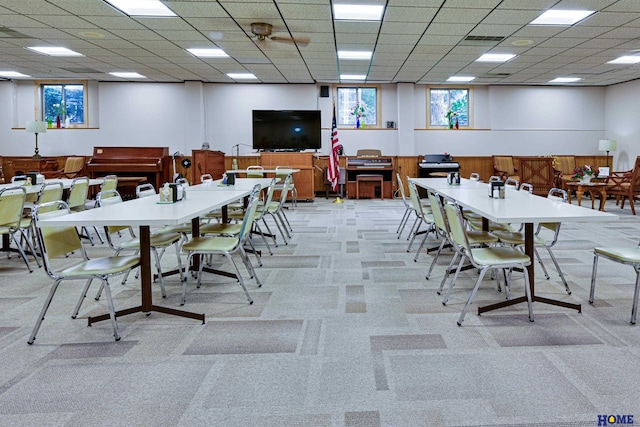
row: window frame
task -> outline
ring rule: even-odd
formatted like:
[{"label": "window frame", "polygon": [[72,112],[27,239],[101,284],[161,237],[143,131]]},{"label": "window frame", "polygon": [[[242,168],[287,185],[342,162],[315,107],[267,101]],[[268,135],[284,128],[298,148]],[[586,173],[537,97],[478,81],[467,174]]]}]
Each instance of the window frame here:
[{"label": "window frame", "polygon": [[336,99],[336,116],[337,127],[340,129],[354,129],[354,124],[348,124],[340,123],[339,119],[340,104],[339,106],[340,99],[338,96],[339,89],[361,89],[372,88],[376,89],[376,124],[372,125],[366,124],[365,129],[369,128],[372,129],[382,129],[382,86],[379,84],[336,84],[333,88],[334,99]]},{"label": "window frame", "polygon": [[[45,117],[45,111],[44,88],[45,85],[59,85],[63,86],[76,85],[83,85],[83,102],[84,106],[83,111],[83,124],[76,123],[72,123],[69,128],[89,128],[88,122],[89,118],[88,111],[88,93],[89,89],[87,80],[38,80],[34,82],[36,95],[36,116],[38,120],[47,121],[47,117]],[[62,123],[66,118],[66,112],[61,118]]]},{"label": "window frame", "polygon": [[474,129],[473,112],[473,86],[459,85],[448,85],[444,86],[426,86],[427,120],[427,129],[450,129],[447,124],[443,125],[433,124],[431,122],[431,90],[467,90],[468,96],[468,125],[460,125],[460,128],[469,129]]}]

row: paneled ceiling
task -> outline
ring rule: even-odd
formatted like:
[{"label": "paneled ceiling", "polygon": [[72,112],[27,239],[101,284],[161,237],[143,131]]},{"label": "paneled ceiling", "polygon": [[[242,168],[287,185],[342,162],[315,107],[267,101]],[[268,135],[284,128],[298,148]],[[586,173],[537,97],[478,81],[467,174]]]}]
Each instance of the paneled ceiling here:
[{"label": "paneled ceiling", "polygon": [[[545,85],[556,77],[580,77],[580,81],[571,85],[605,86],[640,78],[640,65],[614,65],[607,62],[624,55],[640,55],[640,0],[634,0],[324,0],[273,0],[163,1],[179,17],[165,18],[129,17],[101,0],[0,0],[0,71],[17,71],[37,79],[86,79],[104,81],[124,81],[106,73],[116,71],[135,71],[147,77],[146,81],[167,82],[195,81],[233,83],[226,73],[251,72],[259,83],[289,83],[340,82],[340,74],[362,74],[369,83],[404,82],[434,84],[444,83],[450,76],[475,76],[474,84],[506,84]],[[382,22],[338,21],[333,19],[332,3],[367,3],[385,6]],[[594,15],[571,27],[528,25],[531,21],[549,8],[595,10]],[[273,25],[273,35],[311,40],[307,45],[252,38],[250,27],[252,22],[265,22]],[[85,55],[71,58],[52,57],[26,50],[27,46],[63,46]],[[220,47],[231,57],[203,59],[189,55],[184,48]],[[337,60],[337,50],[371,50],[373,54],[370,60]],[[486,52],[518,54],[507,63],[480,63],[475,60]]]}]

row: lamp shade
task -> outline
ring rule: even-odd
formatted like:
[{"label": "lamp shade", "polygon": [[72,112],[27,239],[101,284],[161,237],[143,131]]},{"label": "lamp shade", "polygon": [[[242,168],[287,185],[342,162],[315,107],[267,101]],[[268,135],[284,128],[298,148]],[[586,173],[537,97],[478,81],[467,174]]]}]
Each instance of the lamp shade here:
[{"label": "lamp shade", "polygon": [[47,123],[43,121],[28,121],[26,124],[26,131],[30,133],[46,133],[47,127]]},{"label": "lamp shade", "polygon": [[598,147],[599,151],[616,151],[617,145],[617,141],[615,140],[603,139],[604,140],[599,140],[599,144]]}]

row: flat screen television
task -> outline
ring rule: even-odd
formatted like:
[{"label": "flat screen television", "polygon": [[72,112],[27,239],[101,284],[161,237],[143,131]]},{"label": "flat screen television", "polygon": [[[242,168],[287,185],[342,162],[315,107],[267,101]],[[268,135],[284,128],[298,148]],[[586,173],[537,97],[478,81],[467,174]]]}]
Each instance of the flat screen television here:
[{"label": "flat screen television", "polygon": [[308,149],[321,149],[321,112],[317,110],[253,110],[252,114],[253,134],[253,149],[264,151],[300,151]]}]

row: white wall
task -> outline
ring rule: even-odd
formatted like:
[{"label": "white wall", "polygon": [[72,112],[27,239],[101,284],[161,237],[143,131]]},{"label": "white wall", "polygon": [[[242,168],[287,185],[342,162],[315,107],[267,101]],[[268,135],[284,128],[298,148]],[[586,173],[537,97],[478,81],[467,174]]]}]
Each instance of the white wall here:
[{"label": "white wall", "polygon": [[[445,152],[457,155],[515,154],[520,155],[569,154],[597,154],[597,140],[607,137],[617,139],[619,146],[615,159],[623,165],[638,154],[633,142],[640,132],[637,109],[628,108],[640,94],[640,83],[634,82],[607,88],[490,86],[475,86],[473,96],[473,130],[426,130],[427,86],[404,83],[382,85],[382,129],[339,129],[339,138],[349,156],[361,148],[380,148],[385,154],[410,155]],[[207,140],[212,148],[232,155],[238,150],[241,155],[251,154],[251,109],[321,109],[322,115],[323,155],[329,152],[332,99],[319,97],[319,85],[206,84],[195,82],[163,84],[153,83],[108,83],[93,84],[89,91],[90,122],[96,129],[51,130],[38,138],[42,155],[91,154],[94,146],[168,146],[171,152],[180,151],[187,155]],[[22,129],[27,120],[33,120],[36,100],[33,82],[6,82],[0,82],[0,155],[32,155],[35,137]],[[397,129],[383,129],[386,121],[396,121]]]}]

